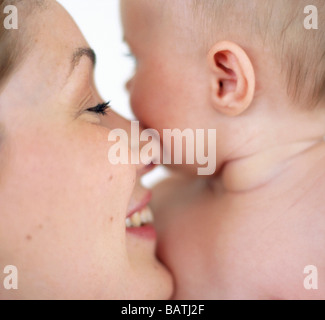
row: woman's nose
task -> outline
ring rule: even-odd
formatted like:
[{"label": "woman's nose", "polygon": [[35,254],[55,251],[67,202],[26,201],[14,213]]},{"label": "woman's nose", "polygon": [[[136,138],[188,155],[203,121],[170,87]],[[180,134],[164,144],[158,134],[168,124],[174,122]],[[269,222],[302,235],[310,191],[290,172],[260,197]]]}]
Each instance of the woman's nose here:
[{"label": "woman's nose", "polygon": [[112,110],[110,110],[107,115],[102,118],[102,125],[106,127],[111,130],[117,129],[121,129],[126,132],[127,132],[128,135],[130,135],[130,124],[131,122],[114,111]]}]

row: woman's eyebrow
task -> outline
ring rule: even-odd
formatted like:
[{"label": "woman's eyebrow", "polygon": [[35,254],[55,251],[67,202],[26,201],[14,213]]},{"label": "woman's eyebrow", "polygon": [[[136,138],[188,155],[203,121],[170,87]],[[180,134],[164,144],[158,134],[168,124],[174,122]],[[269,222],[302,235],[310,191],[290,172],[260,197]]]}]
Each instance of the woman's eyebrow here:
[{"label": "woman's eyebrow", "polygon": [[72,56],[71,62],[72,68],[70,74],[72,73],[74,69],[79,63],[82,57],[86,56],[87,57],[91,60],[93,67],[94,68],[95,68],[96,62],[96,55],[93,49],[85,47],[86,48],[77,48],[74,52]]}]

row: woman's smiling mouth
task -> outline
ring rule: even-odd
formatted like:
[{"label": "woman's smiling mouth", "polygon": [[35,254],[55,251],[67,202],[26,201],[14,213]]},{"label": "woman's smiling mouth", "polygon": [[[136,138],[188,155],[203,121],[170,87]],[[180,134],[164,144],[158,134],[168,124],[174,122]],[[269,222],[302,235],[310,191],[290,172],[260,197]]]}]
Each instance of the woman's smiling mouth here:
[{"label": "woman's smiling mouth", "polygon": [[148,192],[143,199],[128,215],[125,220],[126,228],[127,232],[139,236],[152,240],[156,240],[156,232],[154,226],[153,227],[154,218],[153,214],[149,206],[149,203],[152,197],[151,192]]},{"label": "woman's smiling mouth", "polygon": [[136,212],[127,218],[126,219],[126,227],[129,228],[137,228],[143,226],[147,224],[152,224],[154,220],[152,210],[147,206],[141,210]]}]

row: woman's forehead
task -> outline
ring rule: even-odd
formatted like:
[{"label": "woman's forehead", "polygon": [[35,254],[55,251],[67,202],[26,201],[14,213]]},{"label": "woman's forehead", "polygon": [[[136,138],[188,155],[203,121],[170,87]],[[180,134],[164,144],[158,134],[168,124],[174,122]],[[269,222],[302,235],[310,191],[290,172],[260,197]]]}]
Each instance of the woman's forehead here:
[{"label": "woman's forehead", "polygon": [[[77,49],[82,48],[87,48],[88,45],[80,30],[74,21],[64,8],[56,2],[47,9],[38,14],[35,15],[31,18],[33,19],[29,33],[31,37],[29,46],[30,50],[35,52],[41,58],[49,63],[53,63],[56,68],[62,65],[69,68],[75,58]],[[36,23],[37,28],[33,28]]]},{"label": "woman's forehead", "polygon": [[[16,92],[15,99],[22,97],[26,103],[36,104],[41,100],[56,95],[66,83],[76,58],[76,52],[81,52],[81,48],[90,55],[90,51],[85,50],[89,48],[87,43],[76,24],[67,12],[58,3],[52,4],[45,9],[31,14],[26,17],[26,37],[21,41],[26,41],[25,50],[22,55],[23,57],[22,62],[12,76],[7,86],[9,91]],[[24,23],[24,20],[19,23]]]}]

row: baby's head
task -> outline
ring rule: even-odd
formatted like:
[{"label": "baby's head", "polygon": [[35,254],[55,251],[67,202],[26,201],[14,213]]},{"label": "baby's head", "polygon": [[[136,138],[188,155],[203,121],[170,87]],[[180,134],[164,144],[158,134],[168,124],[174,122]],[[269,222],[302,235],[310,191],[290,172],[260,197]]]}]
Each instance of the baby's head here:
[{"label": "baby's head", "polygon": [[[277,144],[310,139],[325,134],[325,39],[324,35],[325,5],[323,0],[316,0],[312,3],[318,10],[318,15],[308,17],[312,12],[304,10],[311,2],[306,0],[191,0],[187,1],[161,0],[152,1],[146,0],[122,0],[122,14],[125,37],[137,62],[135,74],[127,85],[130,92],[132,108],[143,126],[157,129],[163,138],[163,129],[215,129],[217,134],[216,141],[217,171],[226,162],[256,152],[262,148],[267,148]],[[305,24],[318,23],[318,29],[307,29]],[[186,153],[183,149],[183,164]]]}]

